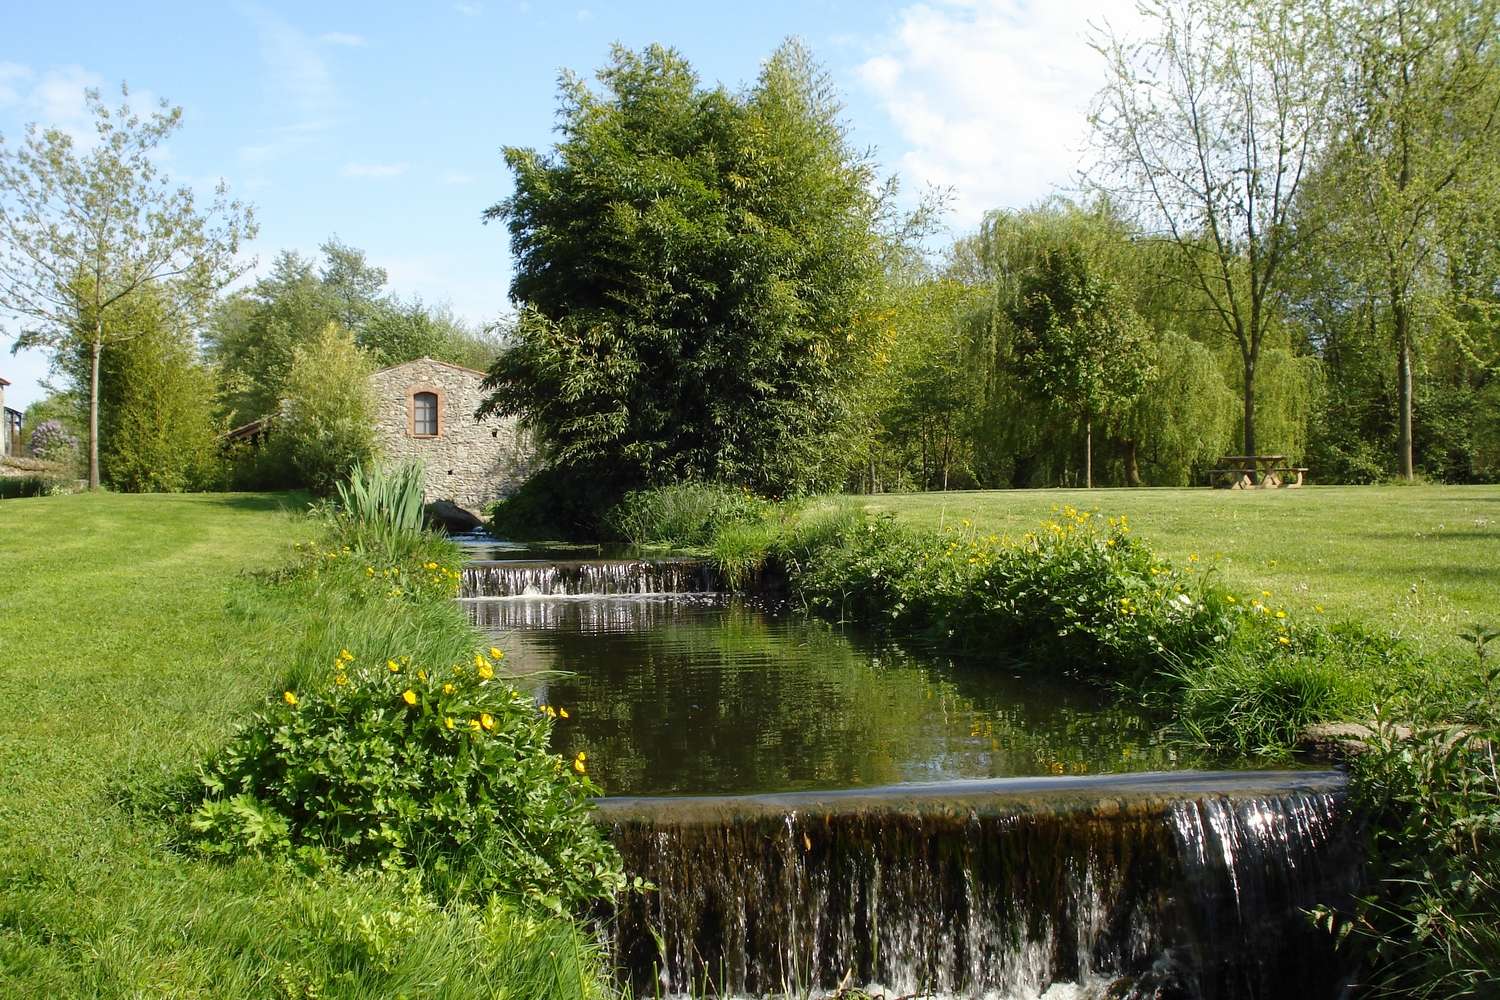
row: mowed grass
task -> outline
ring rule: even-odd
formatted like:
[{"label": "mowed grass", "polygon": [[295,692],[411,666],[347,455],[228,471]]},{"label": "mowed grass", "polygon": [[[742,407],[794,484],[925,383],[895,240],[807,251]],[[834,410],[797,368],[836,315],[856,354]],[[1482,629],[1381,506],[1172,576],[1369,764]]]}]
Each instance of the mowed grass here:
[{"label": "mowed grass", "polygon": [[198,859],[169,843],[170,827],[155,815],[169,779],[186,773],[270,692],[310,626],[246,575],[287,561],[292,541],[313,537],[314,524],[294,514],[304,498],[271,495],[79,496],[0,501],[0,963],[0,997],[148,997],[580,996],[595,993],[597,972],[572,923],[433,906],[390,881],[326,873],[313,877],[250,858],[227,864]]},{"label": "mowed grass", "polygon": [[1277,602],[1299,612],[1353,619],[1404,634],[1426,649],[1455,648],[1457,633],[1476,623],[1500,626],[1500,487],[1421,486],[1315,487],[1288,490],[1124,489],[951,492],[854,498],[871,510],[890,512],[906,523],[925,528],[948,526],[967,532],[1019,535],[1052,517],[1053,508],[1068,504],[1110,516],[1126,515],[1133,529],[1163,555],[1183,566],[1195,555],[1198,565],[1221,573],[1224,583],[1247,592],[1271,591]]}]

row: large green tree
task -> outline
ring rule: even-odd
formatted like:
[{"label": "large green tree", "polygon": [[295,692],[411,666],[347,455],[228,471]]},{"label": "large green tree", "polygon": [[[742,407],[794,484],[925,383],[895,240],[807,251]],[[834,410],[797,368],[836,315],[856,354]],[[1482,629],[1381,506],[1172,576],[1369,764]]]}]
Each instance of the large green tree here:
[{"label": "large green tree", "polygon": [[882,265],[881,204],[868,158],[850,145],[831,86],[803,48],[787,42],[767,61],[755,83],[738,92],[703,85],[682,55],[656,45],[637,53],[617,47],[595,90],[570,75],[560,85],[559,142],[551,152],[506,148],[516,191],[487,214],[507,224],[517,264],[510,295],[521,309],[511,346],[489,371],[485,412],[517,415],[537,432],[557,465],[593,468],[629,485],[693,478],[737,482],[769,493],[816,484],[845,415],[857,373],[870,359],[866,343]]},{"label": "large green tree", "polygon": [[1152,355],[1144,327],[1133,308],[1084,247],[1076,244],[1045,250],[1037,270],[1024,278],[1010,317],[1016,333],[1010,349],[1019,379],[1035,398],[1077,418],[1085,430],[1084,471],[1086,487],[1093,486],[1093,427],[1096,420],[1116,416],[1135,401],[1152,370]]},{"label": "large green tree", "polygon": [[1107,35],[1097,42],[1109,72],[1092,120],[1098,157],[1093,181],[1133,211],[1147,231],[1181,249],[1186,277],[1210,308],[1216,331],[1238,349],[1241,372],[1243,443],[1247,454],[1257,453],[1256,387],[1262,356],[1282,306],[1289,260],[1311,233],[1294,222],[1304,182],[1326,139],[1332,76],[1325,20],[1308,0],[1149,0],[1142,4],[1148,31],[1142,39]]},{"label": "large green tree", "polygon": [[19,148],[0,146],[0,309],[22,318],[16,347],[43,346],[65,355],[83,346],[89,357],[89,485],[99,488],[99,372],[105,350],[141,334],[124,320],[136,298],[150,291],[160,296],[174,317],[190,317],[203,311],[212,297],[244,268],[237,258],[240,242],[255,232],[249,209],[228,199],[222,183],[208,208],[201,210],[190,187],[172,187],[157,165],[158,148],[181,126],[181,110],[165,103],[144,119],[130,109],[124,87],[122,105],[110,109],[95,90],[85,96],[95,132],[92,144],[83,150],[67,132],[30,126]]},{"label": "large green tree", "polygon": [[1463,241],[1462,229],[1472,221],[1472,204],[1495,199],[1495,162],[1500,146],[1500,0],[1361,0],[1334,4],[1330,12],[1341,72],[1332,111],[1337,129],[1319,188],[1331,252],[1351,263],[1365,288],[1375,321],[1386,326],[1395,385],[1397,467],[1404,479],[1414,477],[1414,366],[1426,333],[1445,326],[1455,305],[1453,272],[1463,264],[1447,259],[1448,248]]}]

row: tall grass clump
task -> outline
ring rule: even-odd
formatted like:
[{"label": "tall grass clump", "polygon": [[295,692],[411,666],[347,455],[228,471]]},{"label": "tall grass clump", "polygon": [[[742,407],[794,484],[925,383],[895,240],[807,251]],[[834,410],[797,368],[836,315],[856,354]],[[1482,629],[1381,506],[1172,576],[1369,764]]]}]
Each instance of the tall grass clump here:
[{"label": "tall grass clump", "polygon": [[356,464],[347,478],[336,484],[336,497],[329,510],[339,541],[363,552],[398,553],[410,547],[422,536],[424,529],[424,466],[418,461],[410,460],[391,467],[375,464]]}]

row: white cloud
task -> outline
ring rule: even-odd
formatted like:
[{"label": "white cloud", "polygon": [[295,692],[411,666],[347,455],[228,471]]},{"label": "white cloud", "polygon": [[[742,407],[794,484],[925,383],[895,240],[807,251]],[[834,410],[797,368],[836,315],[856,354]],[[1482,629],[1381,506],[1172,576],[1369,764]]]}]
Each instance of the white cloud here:
[{"label": "white cloud", "polygon": [[348,163],[340,170],[343,176],[353,178],[386,178],[399,176],[405,173],[409,167],[406,163]]},{"label": "white cloud", "polygon": [[442,172],[440,176],[440,181],[445,184],[452,185],[464,185],[469,184],[475,181],[475,175],[461,171],[449,169]]},{"label": "white cloud", "polygon": [[1138,21],[1132,6],[1113,0],[1078,0],[1065,4],[1033,0],[938,0],[907,7],[898,14],[894,31],[875,46],[874,54],[858,67],[859,78],[888,113],[907,148],[895,165],[907,182],[953,187],[955,222],[961,227],[973,226],[990,208],[1019,207],[1075,185],[1080,168],[1086,163],[1087,115],[1091,100],[1104,81],[1104,61],[1087,43],[1091,24],[1126,28]]},{"label": "white cloud", "polygon": [[365,47],[369,41],[363,36],[358,34],[341,32],[328,32],[319,36],[319,40],[325,44],[344,47]]},{"label": "white cloud", "polygon": [[261,54],[272,99],[296,116],[289,131],[314,132],[326,129],[338,104],[337,93],[327,64],[314,41],[304,32],[277,15],[261,7],[247,8],[259,34]]},{"label": "white cloud", "polygon": [[21,99],[21,87],[25,81],[30,79],[33,74],[29,67],[16,63],[4,61],[0,61],[0,108],[20,103]]}]

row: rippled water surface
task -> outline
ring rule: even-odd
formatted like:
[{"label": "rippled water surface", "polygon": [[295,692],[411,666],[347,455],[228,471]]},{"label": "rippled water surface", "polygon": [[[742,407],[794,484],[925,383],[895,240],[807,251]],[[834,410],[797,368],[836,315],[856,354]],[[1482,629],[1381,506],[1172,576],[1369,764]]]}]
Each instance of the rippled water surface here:
[{"label": "rippled water surface", "polygon": [[555,729],[559,753],[587,752],[591,774],[609,795],[731,793],[829,788],[1028,775],[1109,773],[1169,769],[1186,765],[1159,734],[1159,720],[1100,691],[994,667],[969,665],[871,638],[803,615],[720,594],[529,597],[465,601],[475,622],[507,650],[507,663],[543,703],[568,710]]}]

